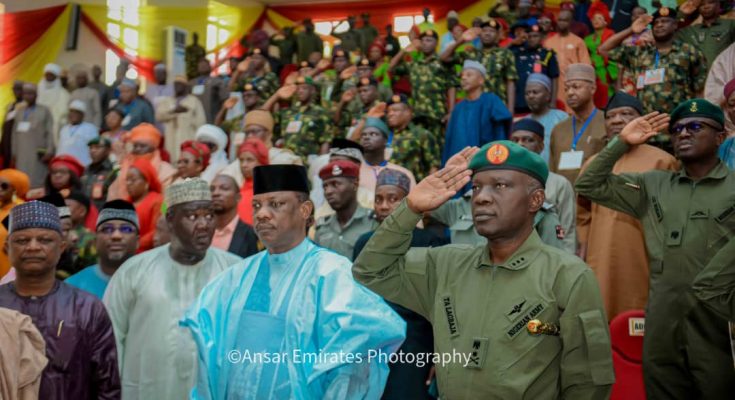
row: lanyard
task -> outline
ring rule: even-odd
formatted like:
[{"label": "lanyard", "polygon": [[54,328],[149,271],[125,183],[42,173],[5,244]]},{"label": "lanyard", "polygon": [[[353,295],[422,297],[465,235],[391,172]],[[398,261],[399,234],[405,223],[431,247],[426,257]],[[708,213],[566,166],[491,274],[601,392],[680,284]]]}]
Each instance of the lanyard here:
[{"label": "lanyard", "polygon": [[35,109],[35,105],[30,107],[25,108],[23,115],[23,121],[27,121],[29,114]]},{"label": "lanyard", "polygon": [[658,69],[658,67],[660,59],[660,55],[658,49],[656,50],[655,59],[655,64],[654,69]]},{"label": "lanyard", "polygon": [[386,145],[387,149],[388,148],[392,147],[392,143],[394,138],[394,132],[391,130],[389,134],[388,139]]},{"label": "lanyard", "polygon": [[597,109],[595,108],[594,110],[586,120],[582,126],[579,132],[576,131],[576,117],[572,116],[572,120],[573,136],[574,134],[572,145],[572,150],[576,150],[576,147],[579,140],[582,137],[588,126],[591,122],[594,116],[596,115]]}]

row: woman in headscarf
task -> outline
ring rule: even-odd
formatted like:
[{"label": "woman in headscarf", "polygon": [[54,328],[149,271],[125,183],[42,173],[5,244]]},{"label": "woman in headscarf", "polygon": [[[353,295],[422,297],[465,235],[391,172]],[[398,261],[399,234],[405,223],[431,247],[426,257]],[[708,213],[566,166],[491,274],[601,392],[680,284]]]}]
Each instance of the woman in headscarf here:
[{"label": "woman in headscarf", "polygon": [[[719,155],[721,160],[727,165],[730,170],[735,170],[735,130],[727,131],[728,137],[719,148]],[[724,90],[724,100],[721,106],[722,109],[725,113],[726,119],[732,122],[735,121],[735,78],[725,85]]]},{"label": "woman in headscarf", "polygon": [[618,68],[617,64],[598,54],[598,48],[616,33],[607,27],[611,24],[611,18],[609,10],[606,4],[601,1],[595,1],[590,6],[587,14],[591,21],[594,29],[593,33],[583,39],[590,53],[590,57],[596,72],[597,78],[597,89],[594,96],[594,102],[597,108],[604,109],[608,101],[608,97],[613,95],[615,91],[614,85],[618,78]]},{"label": "woman in headscarf", "polygon": [[[13,207],[24,202],[26,194],[30,187],[30,179],[28,175],[18,170],[9,168],[0,170],[0,221],[6,218],[10,211]],[[6,275],[10,268],[10,262],[5,251],[0,250],[0,279]],[[4,246],[8,233],[4,225],[0,223],[0,249]]]},{"label": "woman in headscarf", "polygon": [[105,116],[105,123],[108,128],[108,130],[100,135],[109,139],[111,143],[112,152],[109,159],[115,164],[119,164],[125,155],[125,151],[124,136],[126,132],[121,125],[124,118],[124,115],[122,111],[118,109],[110,109]]},{"label": "woman in headscarf", "polygon": [[238,149],[238,170],[228,167],[222,174],[228,175],[234,178],[240,187],[240,192],[241,198],[238,204],[238,214],[241,220],[250,225],[253,225],[253,212],[252,208],[253,186],[253,170],[256,166],[269,164],[268,151],[265,145],[261,140],[254,138],[248,138]]},{"label": "woman in headscarf", "polygon": [[205,144],[190,140],[187,140],[182,143],[180,147],[180,156],[177,162],[177,173],[174,182],[185,179],[199,177],[209,164],[210,154],[209,149]]},{"label": "woman in headscarf", "polygon": [[126,187],[126,179],[128,170],[137,159],[144,159],[150,162],[156,172],[157,177],[161,187],[165,188],[172,182],[176,173],[176,169],[168,163],[162,160],[159,148],[162,139],[160,131],[153,125],[148,123],[141,123],[125,135],[125,143],[130,142],[132,146],[132,151],[126,155],[120,164],[120,171],[116,180],[113,182],[108,190],[108,200],[123,199],[128,198],[128,193]]},{"label": "woman in headscarf", "polygon": [[200,177],[210,183],[219,172],[227,166],[228,160],[226,150],[227,150],[228,136],[222,129],[214,125],[206,124],[197,129],[195,136],[195,140],[206,145],[210,151],[210,155],[209,164],[201,174]]},{"label": "woman in headscarf", "polygon": [[74,157],[70,155],[58,155],[49,161],[49,171],[45,183],[45,195],[55,191],[60,192],[65,189],[72,190],[82,190],[82,184],[80,178],[84,172],[84,166]]},{"label": "woman in headscarf", "polygon": [[126,190],[129,196],[125,199],[133,203],[138,216],[140,229],[139,232],[140,238],[138,252],[139,253],[153,248],[153,239],[157,221],[161,213],[161,207],[164,199],[162,193],[162,188],[157,176],[157,172],[151,162],[145,159],[139,158],[134,161],[127,169],[125,174]]}]

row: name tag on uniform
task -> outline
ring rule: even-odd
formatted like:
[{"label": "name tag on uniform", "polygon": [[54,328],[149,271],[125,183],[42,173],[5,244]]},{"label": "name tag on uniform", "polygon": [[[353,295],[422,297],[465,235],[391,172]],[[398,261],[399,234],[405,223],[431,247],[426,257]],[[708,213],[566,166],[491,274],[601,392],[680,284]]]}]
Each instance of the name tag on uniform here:
[{"label": "name tag on uniform", "polygon": [[200,96],[198,95],[203,95],[205,90],[205,86],[203,85],[195,85],[192,89],[192,94],[195,95]]},{"label": "name tag on uniform", "polygon": [[296,120],[288,123],[286,130],[286,133],[298,133],[301,129],[302,125],[302,121]]},{"label": "name tag on uniform", "polygon": [[121,121],[122,126],[126,126],[130,124],[131,122],[131,117],[128,115],[123,118],[122,123]]},{"label": "name tag on uniform", "polygon": [[660,68],[656,69],[650,70],[645,71],[644,76],[644,86],[652,85],[662,83],[664,82],[665,74],[665,68]]},{"label": "name tag on uniform", "polygon": [[384,151],[384,156],[385,160],[390,160],[392,156],[393,152],[393,148],[391,147],[386,147]]},{"label": "name tag on uniform", "polygon": [[30,129],[31,125],[30,121],[20,121],[17,126],[17,131],[20,132],[28,132]]},{"label": "name tag on uniform", "polygon": [[571,170],[580,169],[582,165],[584,155],[584,151],[578,151],[570,150],[572,151],[562,152],[561,155],[558,167],[559,170]]}]

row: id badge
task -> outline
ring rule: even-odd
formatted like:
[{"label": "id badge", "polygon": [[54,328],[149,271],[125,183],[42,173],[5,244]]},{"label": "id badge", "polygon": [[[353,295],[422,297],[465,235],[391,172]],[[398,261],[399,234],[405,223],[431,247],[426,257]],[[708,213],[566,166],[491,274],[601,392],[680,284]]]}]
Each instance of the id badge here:
[{"label": "id badge", "polygon": [[643,89],[645,85],[645,75],[644,73],[640,73],[638,76],[636,86],[637,89]]},{"label": "id badge", "polygon": [[205,86],[200,84],[201,85],[195,85],[192,89],[192,94],[198,96],[203,95],[205,90]]},{"label": "id badge", "polygon": [[31,122],[29,121],[20,121],[17,126],[17,132],[27,132],[29,131],[31,126]]},{"label": "id badge", "polygon": [[296,120],[288,123],[286,130],[286,133],[290,133],[292,134],[300,132],[302,125],[302,121],[298,120]]},{"label": "id badge", "polygon": [[644,82],[646,86],[651,85],[662,83],[664,82],[665,72],[665,68],[659,68],[652,70],[647,70],[645,73],[645,82]]},{"label": "id badge", "polygon": [[99,200],[103,198],[104,186],[104,182],[95,182],[92,188],[92,198],[95,200]]},{"label": "id badge", "polygon": [[558,168],[560,170],[573,170],[580,169],[582,165],[583,161],[584,152],[580,151],[570,150],[572,151],[562,152],[561,155]]}]

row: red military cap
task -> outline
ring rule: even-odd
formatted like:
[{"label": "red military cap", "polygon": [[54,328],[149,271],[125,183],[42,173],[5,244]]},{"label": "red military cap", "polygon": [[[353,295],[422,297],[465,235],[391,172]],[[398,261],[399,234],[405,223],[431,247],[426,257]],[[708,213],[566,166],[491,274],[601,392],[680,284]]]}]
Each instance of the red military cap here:
[{"label": "red military cap", "polygon": [[321,169],[318,176],[323,180],[337,177],[354,178],[358,178],[360,166],[354,162],[343,160],[337,160],[331,162]]}]

